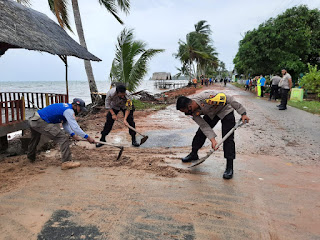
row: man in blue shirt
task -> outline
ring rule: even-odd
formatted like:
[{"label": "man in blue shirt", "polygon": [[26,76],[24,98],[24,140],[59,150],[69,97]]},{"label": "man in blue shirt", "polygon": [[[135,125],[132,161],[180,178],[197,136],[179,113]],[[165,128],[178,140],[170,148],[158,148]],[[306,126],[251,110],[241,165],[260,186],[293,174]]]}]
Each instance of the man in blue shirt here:
[{"label": "man in blue shirt", "polygon": [[261,97],[263,97],[264,93],[264,91],[266,83],[266,79],[261,75],[260,74],[260,78],[261,90]]},{"label": "man in blue shirt", "polygon": [[[82,111],[86,111],[85,104],[83,100],[79,98],[74,98],[72,104],[64,103],[58,103],[50,105],[42,109],[37,111],[28,121],[31,131],[31,139],[28,148],[28,152],[27,156],[30,161],[34,162],[36,158],[36,149],[39,142],[42,134],[48,137],[56,143],[60,145],[61,156],[62,158],[62,163],[61,168],[62,170],[79,167],[81,163],[77,162],[73,162],[71,158],[71,152],[69,146],[69,139],[65,133],[66,131],[74,140],[81,140],[80,137],[84,138],[91,143],[95,143],[95,140],[87,135],[80,127],[76,121],[75,116]],[[60,128],[60,124],[61,122],[63,127],[65,132],[61,129]]]}]

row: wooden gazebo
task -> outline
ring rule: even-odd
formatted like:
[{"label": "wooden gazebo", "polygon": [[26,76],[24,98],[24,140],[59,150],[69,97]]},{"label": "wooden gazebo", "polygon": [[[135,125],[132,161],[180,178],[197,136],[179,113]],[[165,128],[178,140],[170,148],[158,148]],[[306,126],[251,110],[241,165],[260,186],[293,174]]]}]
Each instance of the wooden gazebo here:
[{"label": "wooden gazebo", "polygon": [[[101,61],[101,60],[89,52],[74,40],[56,23],[44,14],[10,0],[0,0],[0,57],[10,49],[19,49],[19,48],[46,52],[54,55],[58,55],[64,63],[66,67],[66,95],[58,94],[55,96],[51,95],[47,95],[45,100],[46,104],[55,102],[68,101],[68,87],[67,56],[73,56],[84,60]],[[28,97],[32,95],[32,99],[34,93],[0,93],[0,110],[1,114],[0,123],[0,141],[8,133],[21,129],[26,128],[24,116],[24,107],[25,101],[20,100],[23,96]],[[40,99],[43,108],[44,100]],[[5,115],[3,122],[3,111]],[[30,103],[26,100],[28,105]]]}]

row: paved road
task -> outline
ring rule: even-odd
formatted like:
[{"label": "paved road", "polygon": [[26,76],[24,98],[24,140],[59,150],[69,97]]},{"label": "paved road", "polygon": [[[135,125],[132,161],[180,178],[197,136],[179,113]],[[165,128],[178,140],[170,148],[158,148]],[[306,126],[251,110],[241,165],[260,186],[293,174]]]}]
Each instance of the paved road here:
[{"label": "paved road", "polygon": [[[218,151],[204,163],[190,171],[183,171],[175,177],[166,177],[157,175],[150,171],[138,170],[131,166],[95,167],[84,167],[63,172],[57,167],[49,167],[41,174],[37,174],[9,192],[0,195],[0,239],[273,239],[320,239],[320,220],[319,137],[320,117],[289,107],[287,111],[277,111],[275,103],[255,98],[253,95],[228,86],[225,90],[235,95],[245,105],[252,120],[251,124],[236,131],[236,137],[238,150],[234,179],[226,181],[221,178],[225,165],[222,151]],[[162,152],[163,165],[169,165],[186,170],[188,165],[181,164],[179,158],[188,153],[191,140],[196,126],[182,115],[176,116],[174,107],[144,119],[151,125],[166,124],[166,120],[159,122],[159,115],[173,115],[171,129],[149,130],[150,139],[158,139],[159,145],[146,145],[142,157],[148,162],[148,150],[151,157]],[[180,144],[169,150],[176,154],[166,156],[165,149],[175,142]],[[126,154],[138,154],[138,150],[128,150]]]}]

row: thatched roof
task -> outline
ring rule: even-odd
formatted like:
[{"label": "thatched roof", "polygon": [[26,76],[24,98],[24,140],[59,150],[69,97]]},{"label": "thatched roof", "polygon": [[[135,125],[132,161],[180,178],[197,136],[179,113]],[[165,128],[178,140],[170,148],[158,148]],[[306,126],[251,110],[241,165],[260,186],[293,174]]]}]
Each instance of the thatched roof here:
[{"label": "thatched roof", "polygon": [[153,72],[152,79],[153,80],[172,80],[171,73],[163,72],[155,72],[154,74]]},{"label": "thatched roof", "polygon": [[9,48],[24,48],[30,50],[42,51],[57,55],[74,56],[83,59],[97,61],[102,61],[89,52],[75,41],[56,23],[44,14],[41,13],[10,0],[0,0],[0,57]]}]

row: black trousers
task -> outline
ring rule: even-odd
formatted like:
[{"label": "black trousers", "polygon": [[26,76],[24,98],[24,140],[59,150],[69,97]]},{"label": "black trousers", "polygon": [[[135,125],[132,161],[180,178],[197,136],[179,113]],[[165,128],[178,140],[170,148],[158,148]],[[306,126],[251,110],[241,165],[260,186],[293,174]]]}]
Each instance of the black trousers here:
[{"label": "black trousers", "polygon": [[[226,140],[223,144],[224,157],[227,159],[235,159],[236,154],[235,153],[235,149],[234,134],[233,132]],[[234,112],[232,112],[227,115],[221,120],[222,126],[222,136],[224,137],[235,125],[235,121]],[[199,127],[199,129],[194,137],[192,143],[192,150],[193,152],[197,152],[204,144],[206,139],[206,137]],[[217,124],[220,119],[217,115],[212,120],[209,116],[205,115],[203,118],[212,128]]]},{"label": "black trousers", "polygon": [[[100,141],[105,141],[105,137],[109,134],[113,126],[114,122],[113,118],[112,120],[112,115],[109,111],[106,117],[106,121],[104,127],[104,128],[101,132],[101,136],[102,134]],[[134,120],[133,115],[134,110],[131,110],[128,116],[127,121],[131,127],[135,128],[135,124]],[[124,115],[126,110],[123,109],[119,110],[118,110],[113,109],[113,110],[116,115],[121,111],[122,111]],[[135,136],[136,134],[136,132],[130,129],[129,128],[129,133],[131,136]]]},{"label": "black trousers", "polygon": [[272,85],[270,93],[270,98],[271,100],[273,96],[275,100],[278,98],[279,98],[279,94],[278,93],[279,89],[278,85]]},{"label": "black trousers", "polygon": [[263,86],[261,86],[261,97],[265,96],[264,95],[264,91],[265,87]]},{"label": "black trousers", "polygon": [[286,107],[287,103],[289,89],[287,89],[281,88],[281,107]]}]

